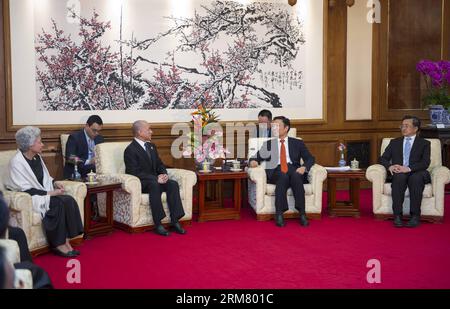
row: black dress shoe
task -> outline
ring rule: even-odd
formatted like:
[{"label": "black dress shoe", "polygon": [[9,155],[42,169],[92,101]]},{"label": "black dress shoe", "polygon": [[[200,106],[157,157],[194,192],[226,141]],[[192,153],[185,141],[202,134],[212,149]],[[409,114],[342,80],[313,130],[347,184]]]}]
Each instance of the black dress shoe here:
[{"label": "black dress shoe", "polygon": [[420,217],[418,216],[412,216],[411,218],[406,225],[406,227],[411,228],[412,228],[416,227],[420,225]]},{"label": "black dress shoe", "polygon": [[397,215],[398,216],[394,216],[394,226],[397,227],[401,227],[405,226],[403,224],[402,217]]},{"label": "black dress shoe", "polygon": [[172,226],[176,233],[181,234],[186,234],[186,230],[184,230],[179,222],[175,222],[177,223],[172,223]]},{"label": "black dress shoe", "polygon": [[169,236],[170,233],[161,225],[157,225],[154,230],[156,234],[164,236]]},{"label": "black dress shoe", "polygon": [[72,251],[68,251],[70,252],[65,253],[60,250],[56,248],[53,248],[52,250],[54,254],[62,257],[74,257],[78,256]]},{"label": "black dress shoe", "polygon": [[282,214],[276,214],[275,217],[276,225],[280,227],[284,227],[285,225],[284,221],[283,216]]},{"label": "black dress shoe", "polygon": [[309,223],[307,218],[306,215],[300,215],[300,225],[303,226],[309,226]]}]

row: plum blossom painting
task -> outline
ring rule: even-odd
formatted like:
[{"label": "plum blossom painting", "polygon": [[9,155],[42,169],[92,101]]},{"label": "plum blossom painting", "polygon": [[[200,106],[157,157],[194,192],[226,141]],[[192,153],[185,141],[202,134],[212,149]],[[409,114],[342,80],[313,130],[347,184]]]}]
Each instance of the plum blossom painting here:
[{"label": "plum blossom painting", "polygon": [[[276,114],[284,114],[293,119],[322,119],[323,77],[323,2],[315,0],[299,0],[295,7],[289,6],[285,0],[112,0],[17,0],[9,2],[11,41],[12,105],[14,124],[46,124],[81,123],[88,114],[97,113],[110,123],[126,123],[142,117],[153,122],[190,121],[190,112],[200,105],[218,110],[222,120],[254,120],[259,109],[269,109]],[[24,108],[31,113],[23,113]]]}]

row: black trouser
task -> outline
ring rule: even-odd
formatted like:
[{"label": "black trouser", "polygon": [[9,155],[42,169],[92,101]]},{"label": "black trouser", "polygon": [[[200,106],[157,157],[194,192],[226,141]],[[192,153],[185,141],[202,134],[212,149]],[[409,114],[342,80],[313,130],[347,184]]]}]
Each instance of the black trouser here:
[{"label": "black trouser", "polygon": [[170,213],[172,223],[176,222],[185,215],[181,200],[178,183],[173,180],[169,180],[164,184],[160,184],[155,180],[146,184],[143,188],[143,193],[149,193],[149,201],[153,219],[155,225],[159,225],[161,221],[166,215],[164,211],[161,199],[161,193],[166,191],[167,202]]},{"label": "black trouser", "polygon": [[77,203],[74,198],[68,195],[59,195],[50,197],[50,207],[42,221],[46,236],[50,247],[54,248],[64,244],[66,240],[77,236],[83,234],[83,227],[80,212]]},{"label": "black trouser", "polygon": [[8,227],[8,229],[9,239],[14,240],[18,243],[20,254],[20,261],[23,262],[27,261],[32,262],[32,257],[29,250],[27,241],[26,236],[24,232],[21,228],[15,227]]},{"label": "black trouser", "polygon": [[33,264],[31,255],[28,246],[26,236],[24,232],[21,228],[15,227],[8,227],[9,239],[16,241],[18,243],[20,254],[20,262],[14,264],[15,269],[27,269],[31,271],[33,280],[33,289],[48,288],[53,288],[51,281],[47,273],[40,267],[34,264]]},{"label": "black trouser", "polygon": [[405,194],[407,188],[409,189],[410,201],[410,216],[420,216],[421,212],[421,205],[423,193],[424,188],[426,184],[431,182],[431,178],[429,172],[425,170],[426,171],[420,171],[409,173],[399,173],[393,174],[391,187],[392,189],[393,212],[395,216],[402,215],[403,205]]},{"label": "black trouser", "polygon": [[288,164],[288,172],[285,174],[281,172],[280,165],[275,169],[271,175],[268,174],[268,182],[276,185],[275,194],[275,205],[277,214],[281,214],[288,210],[287,191],[291,186],[293,193],[295,200],[295,207],[301,215],[305,215],[305,194],[304,187],[305,179],[307,178],[306,173],[302,175],[296,172],[297,168],[290,164]]}]

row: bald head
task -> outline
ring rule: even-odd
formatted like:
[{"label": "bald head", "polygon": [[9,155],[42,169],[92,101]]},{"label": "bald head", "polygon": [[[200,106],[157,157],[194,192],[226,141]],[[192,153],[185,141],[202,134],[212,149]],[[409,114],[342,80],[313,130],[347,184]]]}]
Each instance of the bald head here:
[{"label": "bald head", "polygon": [[133,123],[132,128],[134,136],[139,139],[145,141],[150,141],[153,132],[150,128],[150,125],[147,121],[143,120],[138,120]]}]

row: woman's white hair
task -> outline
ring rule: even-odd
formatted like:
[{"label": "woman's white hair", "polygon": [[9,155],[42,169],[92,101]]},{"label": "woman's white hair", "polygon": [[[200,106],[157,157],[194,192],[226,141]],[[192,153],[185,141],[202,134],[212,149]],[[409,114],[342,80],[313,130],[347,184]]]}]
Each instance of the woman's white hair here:
[{"label": "woman's white hair", "polygon": [[39,128],[31,126],[27,126],[18,130],[15,135],[16,142],[18,147],[20,151],[24,152],[28,151],[30,147],[34,144],[37,139],[41,135],[41,131]]}]

